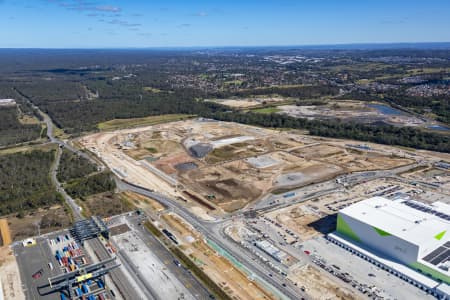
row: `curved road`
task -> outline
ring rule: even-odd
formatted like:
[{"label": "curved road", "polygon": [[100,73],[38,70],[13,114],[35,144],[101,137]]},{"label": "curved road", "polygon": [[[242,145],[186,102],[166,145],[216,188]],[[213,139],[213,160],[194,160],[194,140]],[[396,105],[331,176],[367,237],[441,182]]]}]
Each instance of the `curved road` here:
[{"label": "curved road", "polygon": [[219,220],[214,222],[202,220],[190,212],[180,203],[170,198],[160,194],[128,183],[123,181],[119,181],[119,188],[125,190],[129,190],[142,195],[155,199],[168,208],[179,215],[183,218],[200,232],[202,233],[204,237],[213,242],[232,256],[247,269],[251,271],[251,277],[257,279],[264,286],[270,290],[281,299],[298,299],[300,297],[308,298],[302,291],[293,285],[287,283],[284,277],[278,274],[273,274],[273,278],[267,275],[275,272],[265,265],[257,263],[253,263],[257,258],[247,250],[230,241],[223,235],[222,226],[227,220]]},{"label": "curved road", "polygon": [[[268,266],[261,264],[251,262],[257,259],[252,253],[236,244],[228,239],[223,232],[223,225],[229,220],[230,216],[221,220],[213,221],[205,221],[200,219],[185,208],[182,204],[175,200],[155,192],[126,182],[122,180],[116,180],[119,189],[128,190],[153,198],[182,217],[204,235],[204,237],[211,241],[227,252],[237,260],[247,270],[251,272],[250,276],[258,281],[281,299],[291,299],[308,298],[307,295],[298,288],[285,280],[283,276],[272,271]],[[56,153],[55,162],[51,169],[51,178],[58,191],[64,198],[67,204],[71,207],[74,219],[79,220],[83,219],[80,208],[70,196],[64,190],[57,178],[57,172],[61,157],[63,147],[97,164],[89,155],[74,148],[65,142],[54,137],[53,130],[53,123],[49,116],[44,113],[37,107],[32,104],[35,109],[40,113],[47,126],[47,135],[51,143],[57,144],[58,148]],[[268,276],[269,272],[274,275]],[[392,169],[390,173],[392,176]]]}]

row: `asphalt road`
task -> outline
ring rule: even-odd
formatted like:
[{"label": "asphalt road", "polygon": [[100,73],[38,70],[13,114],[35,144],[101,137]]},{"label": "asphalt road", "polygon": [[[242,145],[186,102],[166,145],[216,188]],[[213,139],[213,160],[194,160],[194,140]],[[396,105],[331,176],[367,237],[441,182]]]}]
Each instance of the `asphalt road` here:
[{"label": "asphalt road", "polygon": [[[257,278],[266,287],[274,286],[274,291],[283,298],[298,299],[301,297],[308,298],[296,287],[286,283],[285,279],[282,275],[275,274],[271,277],[267,275],[273,271],[270,268],[262,264],[250,262],[257,260],[252,253],[230,241],[223,232],[223,223],[228,219],[211,222],[201,220],[191,213],[181,204],[174,200],[162,195],[121,181],[119,184],[120,188],[129,190],[152,198],[157,200],[170,209],[181,216],[203,234],[206,238],[210,240],[226,251],[231,255],[248,270],[252,273],[251,276]],[[57,178],[56,174],[59,164],[62,150],[58,147],[56,159],[51,171],[51,178],[57,189],[63,196],[66,202],[72,209],[75,220],[79,220],[83,219],[80,209],[73,199],[65,192]],[[47,135],[50,141],[66,148],[92,161],[92,158],[61,140],[55,138],[53,132],[53,123],[49,117],[33,105],[41,114],[47,126]],[[122,282],[125,278],[119,273],[122,271],[117,269],[110,273],[117,287],[132,297],[126,299],[138,299],[136,293],[130,289],[130,285]],[[398,169],[386,171],[380,171],[364,174],[353,174],[356,178],[352,179],[357,182],[374,179],[380,177],[393,176],[400,171],[400,167]],[[99,255],[109,256],[106,250],[97,239],[93,239],[91,245]],[[415,167],[415,165],[402,168],[402,170]]]},{"label": "asphalt road", "polygon": [[252,273],[251,277],[259,279],[263,286],[267,287],[284,299],[298,299],[302,297],[307,298],[301,290],[295,286],[287,283],[283,275],[275,274],[271,277],[267,274],[274,272],[267,266],[260,263],[251,263],[258,259],[249,251],[228,240],[222,231],[222,224],[224,220],[215,221],[215,222],[201,220],[196,216],[191,213],[181,204],[174,200],[162,195],[121,181],[118,186],[123,189],[132,191],[152,198],[158,201],[179,215],[192,225],[208,239],[226,251],[248,270]]},{"label": "asphalt road", "polygon": [[73,215],[75,221],[81,220],[83,219],[80,208],[76,203],[65,191],[62,186],[57,177],[57,172],[60,162],[62,152],[61,148],[65,148],[72,152],[73,152],[97,165],[97,162],[85,153],[81,151],[76,149],[69,144],[61,140],[57,139],[54,135],[54,125],[50,117],[39,109],[40,108],[36,106],[24,95],[22,95],[36,111],[38,111],[47,127],[47,136],[50,142],[58,145],[55,160],[51,168],[50,173],[52,182],[56,188],[56,189],[63,197],[67,204],[71,207]]},{"label": "asphalt road", "polygon": [[[58,145],[54,163],[51,168],[51,179],[56,189],[62,196],[71,209],[73,214],[74,220],[77,221],[84,219],[81,213],[81,209],[76,203],[74,199],[68,195],[57,178],[57,172],[60,163],[62,152],[62,147],[85,158],[96,164],[98,163],[85,153],[76,149],[69,144],[61,140],[57,139],[54,135],[54,125],[50,117],[29,101],[32,105],[41,115],[47,127],[47,136],[50,142]],[[139,299],[139,296],[129,283],[121,269],[116,269],[109,273],[111,278],[125,299]],[[194,293],[199,295],[199,299],[208,299],[209,293],[190,273],[182,274],[180,270],[174,270],[178,276],[182,277],[186,283],[189,283],[190,288]],[[130,272],[136,281],[141,283],[142,289],[147,299],[157,299],[153,290],[146,288],[144,283],[138,278],[137,273],[124,257],[119,253],[118,255],[125,266]],[[87,241],[101,260],[109,258],[109,254],[98,239]],[[149,237],[147,237],[147,242],[153,245],[157,255],[162,255],[167,258],[171,255],[166,248],[161,249],[162,245],[159,248],[155,246],[159,242],[156,242]],[[38,295],[30,295],[30,299],[37,299]],[[36,288],[29,288],[31,294],[35,292]],[[25,269],[30,267],[28,264],[23,266]],[[30,274],[30,272],[24,272],[24,274]],[[148,235],[142,234],[143,238]],[[166,251],[165,255],[163,249]]]},{"label": "asphalt road", "polygon": [[[256,256],[246,249],[238,245],[232,241],[224,234],[223,229],[224,224],[229,220],[232,214],[221,220],[213,221],[205,221],[200,219],[187,210],[183,205],[175,200],[155,192],[130,184],[126,182],[117,180],[119,188],[132,191],[152,198],[158,201],[165,206],[179,215],[203,234],[208,239],[212,241],[231,255],[248,270],[251,272],[253,277],[257,277],[262,281],[264,286],[272,286],[282,297],[291,299],[308,298],[299,288],[287,282],[283,276],[275,273],[267,265],[251,262],[257,260]],[[357,184],[362,182],[384,177],[397,177],[397,174],[418,166],[416,163],[410,165],[401,167],[390,170],[386,170],[365,172],[360,172],[343,176],[344,180],[349,180],[353,184]],[[334,188],[323,191],[315,191],[305,195],[298,201],[302,201],[325,194],[333,192]],[[270,206],[270,210],[288,205],[283,202],[279,204]],[[269,207],[262,207],[261,210],[267,210]],[[335,185],[337,190],[341,185]],[[235,215],[243,214],[241,211]],[[274,275],[268,276],[269,272]]]},{"label": "asphalt road", "polygon": [[57,177],[57,171],[59,167],[62,151],[58,146],[58,148],[56,154],[55,160],[51,168],[51,178],[52,182],[56,188],[56,189],[63,197],[66,203],[71,207],[73,216],[75,221],[79,221],[85,218],[81,215],[81,210],[79,206],[78,206],[73,198],[68,195],[62,186]]},{"label": "asphalt road", "polygon": [[173,262],[176,258],[159,240],[150,233],[143,226],[139,226],[140,218],[132,217],[128,217],[128,219],[133,226],[135,231],[138,235],[157,257],[164,263],[168,270],[178,278],[182,283],[191,293],[196,299],[209,299],[210,294],[208,290],[197,280],[195,276],[186,269],[185,268],[176,266]]}]

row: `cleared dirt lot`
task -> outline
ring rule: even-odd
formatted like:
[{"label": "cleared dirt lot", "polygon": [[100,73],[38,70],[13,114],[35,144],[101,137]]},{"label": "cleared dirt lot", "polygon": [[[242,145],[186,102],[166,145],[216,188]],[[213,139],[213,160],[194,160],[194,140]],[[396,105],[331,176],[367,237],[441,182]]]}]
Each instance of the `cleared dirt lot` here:
[{"label": "cleared dirt lot", "polygon": [[107,192],[105,193],[97,194],[86,198],[85,200],[80,200],[78,201],[80,205],[83,209],[83,214],[88,217],[92,215],[96,215],[102,217],[108,217],[113,215],[117,215],[122,213],[127,212],[133,209],[133,199],[129,193],[117,193]]},{"label": "cleared dirt lot", "polygon": [[7,219],[0,219],[0,246],[7,246],[11,244],[12,240],[11,236]]},{"label": "cleared dirt lot", "polygon": [[342,287],[342,285],[335,282],[326,276],[320,273],[320,271],[314,268],[309,265],[305,265],[294,270],[288,275],[288,278],[299,285],[304,287],[306,292],[314,299],[340,299],[344,300],[357,299],[363,299],[354,292],[349,289]]},{"label": "cleared dirt lot", "polygon": [[130,182],[180,198],[184,198],[194,210],[203,209],[230,212],[237,210],[256,200],[275,189],[300,187],[311,183],[324,181],[347,172],[392,168],[413,162],[387,153],[363,151],[352,149],[332,140],[322,139],[318,141],[293,131],[277,131],[232,123],[201,119],[189,120],[110,132],[104,132],[81,138],[79,143],[101,158],[116,174]]},{"label": "cleared dirt lot", "polygon": [[323,105],[309,105],[305,106],[287,105],[277,106],[279,113],[286,114],[295,117],[313,119],[345,119],[365,123],[381,122],[398,125],[409,126],[425,126],[426,122],[412,115],[392,108],[382,103],[375,102],[369,103],[363,101],[353,100],[342,100],[338,101],[327,101],[327,103]]},{"label": "cleared dirt lot", "polygon": [[15,241],[21,240],[28,237],[38,235],[38,225],[39,223],[40,233],[43,234],[68,227],[71,223],[71,218],[65,210],[65,208],[59,205],[57,205],[44,209],[39,209],[28,214],[20,218],[14,215],[7,218],[12,240]]},{"label": "cleared dirt lot", "polygon": [[169,227],[171,232],[177,236],[177,239],[183,243],[180,247],[185,254],[187,255],[214,281],[228,294],[234,299],[275,299],[272,295],[259,286],[256,282],[249,280],[247,276],[233,265],[231,262],[216,253],[192,227],[184,222],[181,218],[172,214],[165,214],[162,218]]},{"label": "cleared dirt lot", "polygon": [[289,99],[279,96],[254,96],[256,97],[246,98],[239,98],[225,99],[221,99],[207,100],[209,101],[219,103],[223,105],[235,108],[250,108],[268,104],[286,101]]},{"label": "cleared dirt lot", "polygon": [[0,285],[3,290],[3,295],[0,295],[0,297],[3,296],[5,300],[25,300],[25,296],[22,290],[22,286],[20,278],[19,269],[17,264],[16,259],[12,251],[9,247],[0,247]]},{"label": "cleared dirt lot", "polygon": [[310,239],[324,232],[332,232],[335,228],[335,222],[331,221],[319,223],[319,222],[324,216],[324,215],[314,210],[309,203],[305,204],[303,203],[274,211],[267,214],[265,216],[274,221],[285,226],[294,232],[303,240]]},{"label": "cleared dirt lot", "polygon": [[389,169],[412,163],[412,160],[391,155],[385,155],[374,152],[363,151],[355,149],[332,145],[323,143],[324,144],[317,144],[292,151],[293,154],[309,159],[315,159],[320,161],[334,164],[340,167],[347,172],[364,171],[372,170]]}]

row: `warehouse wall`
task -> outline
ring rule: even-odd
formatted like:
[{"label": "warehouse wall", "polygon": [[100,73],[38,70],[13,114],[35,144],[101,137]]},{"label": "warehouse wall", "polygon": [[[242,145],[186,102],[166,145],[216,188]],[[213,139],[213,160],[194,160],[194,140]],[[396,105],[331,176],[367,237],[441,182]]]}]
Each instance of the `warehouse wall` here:
[{"label": "warehouse wall", "polygon": [[383,254],[390,258],[406,264],[410,264],[418,260],[418,255],[419,247],[409,242],[392,235],[388,232],[373,227],[357,220],[341,212],[338,214],[337,227],[337,232],[355,241],[365,245],[378,252],[378,254]]}]

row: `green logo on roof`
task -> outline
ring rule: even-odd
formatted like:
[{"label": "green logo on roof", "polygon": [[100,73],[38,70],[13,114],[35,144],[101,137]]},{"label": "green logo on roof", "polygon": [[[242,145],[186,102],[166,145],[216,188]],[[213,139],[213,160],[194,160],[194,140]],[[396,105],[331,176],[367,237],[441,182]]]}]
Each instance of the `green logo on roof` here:
[{"label": "green logo on roof", "polygon": [[443,231],[434,236],[435,239],[440,240],[441,240],[446,233],[446,230]]}]

